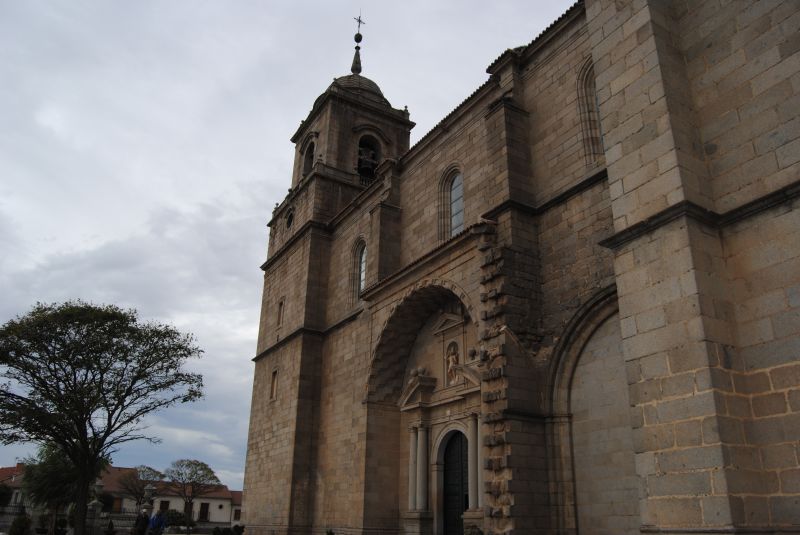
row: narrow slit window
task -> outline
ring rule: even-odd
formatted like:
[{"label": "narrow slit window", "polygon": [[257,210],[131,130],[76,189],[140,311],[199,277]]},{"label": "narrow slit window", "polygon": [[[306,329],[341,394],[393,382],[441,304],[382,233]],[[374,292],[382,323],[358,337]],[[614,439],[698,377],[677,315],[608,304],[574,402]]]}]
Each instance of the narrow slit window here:
[{"label": "narrow slit window", "polygon": [[272,371],[270,386],[270,400],[275,400],[277,397],[277,383],[278,369]]},{"label": "narrow slit window", "polygon": [[359,293],[363,291],[365,287],[366,273],[366,248],[364,244],[362,244],[359,250],[358,261],[358,291]]},{"label": "narrow slit window", "polygon": [[456,174],[452,180],[450,187],[450,237],[454,236],[463,230],[464,226],[464,210],[463,187],[463,179],[461,174]]},{"label": "narrow slit window", "polygon": [[604,154],[601,125],[599,115],[599,101],[597,93],[593,67],[591,61],[587,61],[582,68],[578,76],[578,107],[584,150],[585,163],[587,168],[591,168],[597,165]]},{"label": "narrow slit window", "polygon": [[281,326],[283,322],[285,300],[281,299],[278,304],[277,315],[277,326]]}]

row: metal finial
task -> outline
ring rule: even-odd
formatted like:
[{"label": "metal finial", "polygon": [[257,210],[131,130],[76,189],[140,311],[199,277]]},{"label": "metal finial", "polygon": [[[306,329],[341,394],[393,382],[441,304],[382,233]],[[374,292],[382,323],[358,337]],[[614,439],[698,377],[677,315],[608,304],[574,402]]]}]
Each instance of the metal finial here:
[{"label": "metal finial", "polygon": [[360,48],[359,43],[362,41],[363,37],[360,31],[360,26],[367,23],[361,18],[361,13],[359,13],[359,16],[354,18],[354,19],[358,24],[357,32],[354,37],[356,43],[354,56],[353,61],[351,67],[351,72],[354,74],[360,74],[361,72]]},{"label": "metal finial", "polygon": [[363,23],[365,26],[366,22],[361,18],[361,12],[359,12],[359,16],[354,18],[355,22],[356,20],[358,24],[357,32],[360,33],[360,27]]}]

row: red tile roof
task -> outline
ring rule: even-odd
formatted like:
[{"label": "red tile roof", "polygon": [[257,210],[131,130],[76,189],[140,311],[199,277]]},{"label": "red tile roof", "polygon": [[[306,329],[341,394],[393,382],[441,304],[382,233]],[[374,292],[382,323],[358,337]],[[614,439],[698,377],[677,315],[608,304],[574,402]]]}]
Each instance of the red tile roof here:
[{"label": "red tile roof", "polygon": [[[127,474],[136,472],[135,468],[108,466],[101,477],[104,492],[121,495],[126,493],[121,484],[121,479]],[[24,474],[24,464],[19,463],[13,467],[0,467],[0,482],[12,487],[21,487]],[[241,505],[242,499],[242,491],[230,491],[226,485],[219,485],[207,494],[203,494],[203,497],[225,499],[231,499],[234,505]],[[178,496],[177,492],[171,489],[168,482],[153,482],[157,488],[156,495],[161,496]]]},{"label": "red tile roof", "polygon": [[16,466],[10,467],[0,467],[0,482],[10,487],[15,488],[21,487],[23,478],[25,465],[22,463],[17,463]]}]

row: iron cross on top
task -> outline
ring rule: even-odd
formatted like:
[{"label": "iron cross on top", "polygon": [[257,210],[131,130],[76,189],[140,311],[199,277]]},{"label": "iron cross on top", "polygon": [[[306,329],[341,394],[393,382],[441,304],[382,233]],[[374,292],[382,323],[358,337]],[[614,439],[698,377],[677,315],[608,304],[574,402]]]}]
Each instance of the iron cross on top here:
[{"label": "iron cross on top", "polygon": [[355,21],[357,21],[358,25],[357,33],[358,31],[360,34],[360,27],[363,23],[364,25],[366,24],[361,17],[361,14],[359,14],[359,16],[354,18]]}]

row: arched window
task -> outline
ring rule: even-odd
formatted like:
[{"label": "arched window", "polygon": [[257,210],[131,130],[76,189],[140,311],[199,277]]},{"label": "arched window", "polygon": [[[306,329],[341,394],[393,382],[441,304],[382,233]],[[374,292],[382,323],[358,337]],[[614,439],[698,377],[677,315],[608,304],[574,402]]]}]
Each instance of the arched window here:
[{"label": "arched window", "polygon": [[373,137],[369,135],[365,135],[359,139],[358,150],[357,171],[361,179],[361,185],[368,185],[375,179],[375,171],[380,160],[381,155],[379,142]]},{"label": "arched window", "polygon": [[307,147],[304,155],[303,170],[303,177],[309,174],[312,168],[314,161],[315,144],[312,142]]},{"label": "arched window", "polygon": [[593,66],[592,61],[588,60],[581,69],[578,75],[578,105],[586,167],[591,168],[598,164],[600,157],[604,154],[598,104]]},{"label": "arched window", "polygon": [[444,175],[439,188],[439,238],[442,240],[447,240],[464,230],[464,211],[465,207],[464,198],[464,183],[462,173],[454,167]]},{"label": "arched window", "polygon": [[366,288],[366,277],[367,257],[366,244],[363,240],[359,240],[354,249],[352,278],[353,282],[353,292],[354,302],[358,301],[360,293]]},{"label": "arched window", "polygon": [[463,176],[459,173],[452,178],[449,189],[449,200],[450,238],[463,230],[464,226],[464,209],[463,186]]}]

